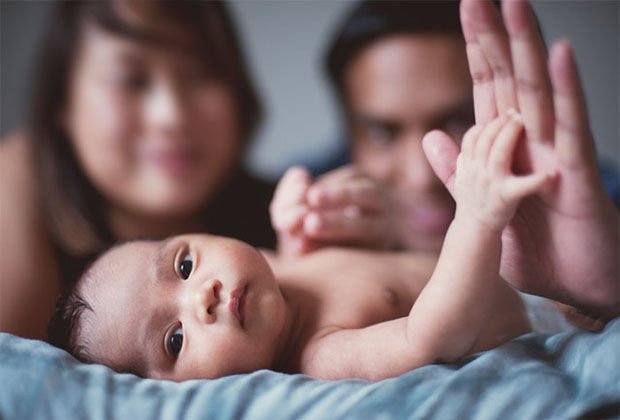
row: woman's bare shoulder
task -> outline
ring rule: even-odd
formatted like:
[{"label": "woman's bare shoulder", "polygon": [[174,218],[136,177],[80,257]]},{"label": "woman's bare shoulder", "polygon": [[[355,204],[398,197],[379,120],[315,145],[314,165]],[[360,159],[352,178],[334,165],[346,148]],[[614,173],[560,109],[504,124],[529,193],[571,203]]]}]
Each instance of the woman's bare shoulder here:
[{"label": "woman's bare shoulder", "polygon": [[0,218],[3,224],[8,221],[15,222],[19,220],[32,217],[39,207],[39,201],[37,189],[35,166],[31,143],[26,135],[22,133],[16,133],[0,141],[0,195],[2,199]]},{"label": "woman's bare shoulder", "polygon": [[59,271],[49,236],[45,227],[36,176],[36,170],[30,141],[25,134],[17,134],[1,140],[0,145],[0,286],[3,292],[0,297],[0,330],[33,337],[43,338],[47,321],[53,309],[59,288]]},{"label": "woman's bare shoulder", "polygon": [[9,135],[0,139],[0,170],[3,174],[8,173],[12,175],[25,174],[30,171],[34,176],[34,159],[32,147],[32,143],[29,137],[26,133],[18,132]]}]

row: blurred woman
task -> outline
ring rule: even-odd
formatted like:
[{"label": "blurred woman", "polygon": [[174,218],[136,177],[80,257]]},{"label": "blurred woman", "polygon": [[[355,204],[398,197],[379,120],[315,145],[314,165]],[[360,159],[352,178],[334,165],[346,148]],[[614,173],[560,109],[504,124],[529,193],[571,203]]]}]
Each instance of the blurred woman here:
[{"label": "blurred woman", "polygon": [[260,104],[248,73],[228,10],[222,2],[125,2],[97,1],[65,1],[58,3],[45,36],[36,70],[35,90],[28,130],[5,139],[0,146],[0,232],[0,330],[28,337],[44,338],[46,324],[61,290],[68,287],[89,261],[112,242],[140,237],[160,238],[184,232],[203,231],[239,238],[256,246],[273,247],[275,239],[269,223],[268,207],[273,186],[249,176],[242,167],[243,154],[261,115]]}]

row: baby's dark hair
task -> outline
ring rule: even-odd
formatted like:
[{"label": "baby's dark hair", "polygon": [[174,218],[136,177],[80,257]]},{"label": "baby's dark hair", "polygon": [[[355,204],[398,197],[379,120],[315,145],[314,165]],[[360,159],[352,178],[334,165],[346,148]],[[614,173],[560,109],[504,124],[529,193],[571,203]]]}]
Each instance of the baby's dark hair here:
[{"label": "baby's dark hair", "polygon": [[88,313],[94,314],[94,309],[83,294],[82,287],[86,282],[94,281],[98,274],[97,263],[101,257],[116,248],[135,241],[150,240],[149,238],[139,238],[132,240],[120,242],[101,252],[96,259],[90,263],[74,283],[73,287],[63,292],[58,301],[53,315],[47,327],[48,340],[51,344],[68,352],[83,363],[91,363],[95,361],[90,349],[88,341],[82,333],[85,318]]},{"label": "baby's dark hair", "polygon": [[51,344],[68,352],[79,360],[85,363],[93,363],[93,358],[89,351],[89,346],[81,337],[81,332],[85,315],[88,311],[94,312],[93,308],[82,295],[80,287],[92,274],[96,260],[87,267],[71,289],[63,292],[56,305],[55,311],[48,325],[48,339]]}]

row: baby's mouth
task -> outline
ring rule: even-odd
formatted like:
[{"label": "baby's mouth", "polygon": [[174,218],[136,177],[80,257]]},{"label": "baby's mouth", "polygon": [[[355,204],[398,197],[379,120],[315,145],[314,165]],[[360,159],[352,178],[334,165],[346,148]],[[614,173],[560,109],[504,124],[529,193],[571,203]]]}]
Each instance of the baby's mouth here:
[{"label": "baby's mouth", "polygon": [[242,327],[244,326],[245,312],[245,299],[247,288],[247,286],[243,286],[232,291],[230,295],[229,309],[237,319]]}]

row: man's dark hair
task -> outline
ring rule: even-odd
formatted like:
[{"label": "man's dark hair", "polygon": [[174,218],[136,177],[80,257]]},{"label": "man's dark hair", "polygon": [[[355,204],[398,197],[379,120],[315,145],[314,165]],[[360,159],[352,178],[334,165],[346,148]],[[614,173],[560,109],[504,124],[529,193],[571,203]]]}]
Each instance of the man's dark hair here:
[{"label": "man's dark hair", "polygon": [[[447,1],[440,0],[410,1],[363,1],[356,4],[338,27],[337,31],[333,36],[327,51],[325,62],[328,78],[342,101],[344,90],[344,76],[348,66],[361,51],[378,40],[389,36],[401,34],[426,34],[433,33],[454,35],[462,38],[459,2],[455,0]],[[494,2],[499,8],[499,1]]]},{"label": "man's dark hair", "polygon": [[440,1],[363,1],[355,5],[340,25],[329,46],[326,57],[327,74],[338,93],[342,94],[345,70],[359,52],[378,40],[388,36],[400,34],[434,33],[445,33],[462,36],[459,15],[459,1]]}]

